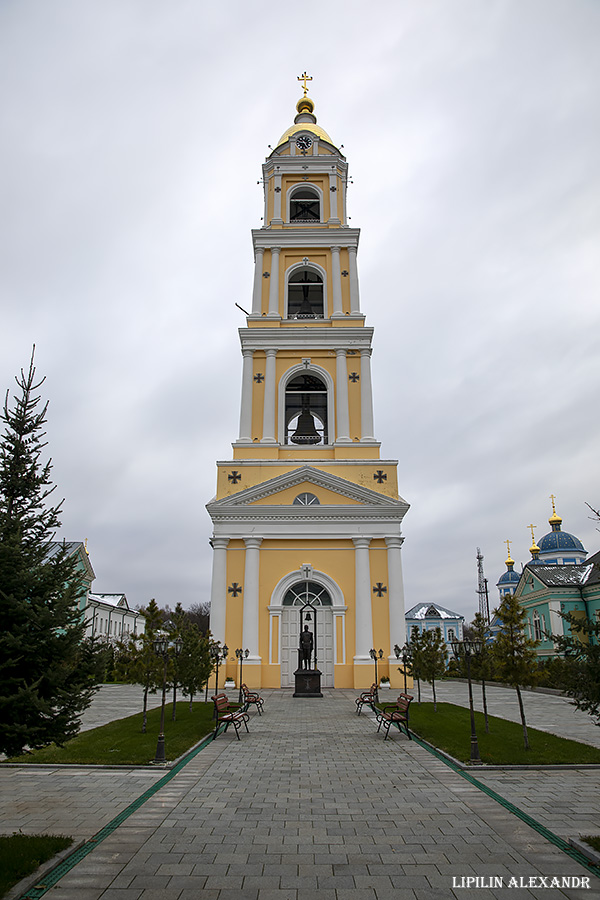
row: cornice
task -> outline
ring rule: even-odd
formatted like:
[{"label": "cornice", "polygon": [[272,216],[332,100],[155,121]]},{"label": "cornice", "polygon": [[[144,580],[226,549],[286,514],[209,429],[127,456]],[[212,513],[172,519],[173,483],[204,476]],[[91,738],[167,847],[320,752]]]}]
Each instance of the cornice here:
[{"label": "cornice", "polygon": [[334,228],[321,227],[319,228],[295,226],[286,226],[276,229],[263,228],[251,230],[254,250],[260,249],[265,250],[277,247],[284,249],[297,248],[331,249],[333,247],[345,248],[350,247],[358,249],[360,229],[341,226]]},{"label": "cornice", "polygon": [[295,325],[288,327],[270,328],[252,327],[254,328],[243,327],[238,330],[240,338],[242,349],[259,350],[272,349],[275,343],[278,349],[294,350],[308,348],[312,350],[326,349],[330,350],[343,349],[350,350],[355,349],[370,349],[374,331],[373,327],[359,326],[337,327],[323,328],[312,326]]},{"label": "cornice", "polygon": [[394,500],[395,505],[389,508],[376,506],[354,506],[343,504],[318,508],[314,511],[302,508],[293,508],[289,506],[248,506],[242,505],[216,509],[211,502],[206,506],[212,521],[221,523],[234,520],[259,523],[267,521],[306,523],[333,522],[352,522],[358,520],[366,520],[373,522],[396,520],[401,522],[408,509],[408,505]]},{"label": "cornice", "polygon": [[276,169],[285,170],[286,174],[292,173],[303,174],[307,172],[314,174],[314,169],[320,173],[330,175],[332,170],[337,170],[342,177],[347,173],[348,163],[344,156],[338,155],[309,155],[305,156],[279,155],[275,157],[268,157],[262,165],[263,173],[270,176],[279,174]]}]

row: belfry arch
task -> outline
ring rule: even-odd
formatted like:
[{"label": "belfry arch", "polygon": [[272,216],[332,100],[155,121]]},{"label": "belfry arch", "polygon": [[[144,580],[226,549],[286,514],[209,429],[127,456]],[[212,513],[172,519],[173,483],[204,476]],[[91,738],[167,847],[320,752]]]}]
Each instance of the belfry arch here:
[{"label": "belfry arch", "polygon": [[[322,439],[316,443],[329,446],[334,440],[334,385],[333,380],[327,371],[319,366],[301,364],[291,367],[281,379],[279,385],[279,442],[283,445],[293,444],[291,437],[294,421],[302,410],[303,396],[320,401],[314,405],[308,404],[311,413],[321,422],[316,427]],[[302,392],[302,385],[292,383],[306,375],[306,391]],[[319,382],[323,389],[319,388]]]}]

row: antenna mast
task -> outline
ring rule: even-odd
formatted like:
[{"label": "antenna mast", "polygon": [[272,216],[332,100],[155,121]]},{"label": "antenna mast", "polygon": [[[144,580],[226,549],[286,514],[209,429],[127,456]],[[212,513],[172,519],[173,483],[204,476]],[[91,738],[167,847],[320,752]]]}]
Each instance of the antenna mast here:
[{"label": "antenna mast", "polygon": [[488,590],[488,583],[484,573],[483,564],[484,556],[478,546],[477,551],[478,591],[477,592],[479,596],[479,611],[486,624],[490,623],[489,601]]}]

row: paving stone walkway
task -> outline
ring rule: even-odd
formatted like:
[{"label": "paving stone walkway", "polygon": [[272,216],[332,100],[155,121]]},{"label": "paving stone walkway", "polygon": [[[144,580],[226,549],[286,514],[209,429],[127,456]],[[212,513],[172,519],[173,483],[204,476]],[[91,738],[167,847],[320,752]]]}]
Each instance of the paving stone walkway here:
[{"label": "paving stone walkway", "polygon": [[[421,747],[398,734],[384,743],[369,716],[354,716],[353,691],[329,691],[323,700],[295,700],[288,691],[264,691],[266,710],[262,718],[252,715],[250,733],[221,735],[74,868],[46,895],[53,900],[382,900],[513,897],[509,887],[464,890],[456,885],[469,876],[503,877],[505,886],[511,876],[572,876],[590,878],[590,890],[521,888],[518,897],[600,897],[600,881],[533,829]],[[2,795],[1,830],[46,831],[90,837],[162,774],[137,770],[63,770],[55,768],[45,770],[3,769],[0,773]],[[599,770],[573,770],[557,773],[514,773],[487,772],[486,783],[535,817],[545,813],[558,833],[565,835],[589,814],[600,825]]]}]

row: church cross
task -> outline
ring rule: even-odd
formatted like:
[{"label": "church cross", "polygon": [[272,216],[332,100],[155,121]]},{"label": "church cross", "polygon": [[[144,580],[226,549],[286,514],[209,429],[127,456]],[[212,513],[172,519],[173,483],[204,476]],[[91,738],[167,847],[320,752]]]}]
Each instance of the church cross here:
[{"label": "church cross", "polygon": [[535,543],[534,528],[538,526],[531,524],[525,527],[531,528],[532,542]]},{"label": "church cross", "polygon": [[257,373],[254,377],[254,381],[259,384],[263,382],[264,381],[264,377],[262,373]]},{"label": "church cross", "polygon": [[303,83],[302,87],[304,92],[304,97],[306,97],[308,92],[307,81],[313,81],[312,76],[308,76],[305,70],[300,77],[298,76],[297,80]]},{"label": "church cross", "polygon": [[386,479],[387,481],[387,474],[385,473],[381,470],[377,470],[377,471],[373,476],[374,480],[378,481],[377,482],[377,483],[382,484]]},{"label": "church cross", "polygon": [[508,557],[510,558],[510,540],[508,539],[507,538],[504,542],[507,546]]},{"label": "church cross", "polygon": [[355,383],[359,381],[359,376],[356,372],[351,372],[348,379]]},{"label": "church cross", "polygon": [[241,473],[238,472],[234,470],[229,474],[228,475],[228,479],[231,483],[235,485],[236,484],[241,480]]},{"label": "church cross", "polygon": [[242,593],[242,587],[237,582],[233,582],[232,586],[228,587],[228,592],[233,595],[234,599],[238,594]]},{"label": "church cross", "polygon": [[556,498],[554,494],[551,494],[550,497],[552,503],[553,515],[556,515],[555,504],[555,500]]},{"label": "church cross", "polygon": [[385,592],[387,592],[387,587],[381,583],[379,581],[373,588],[373,593],[375,593],[378,597],[382,597]]}]

